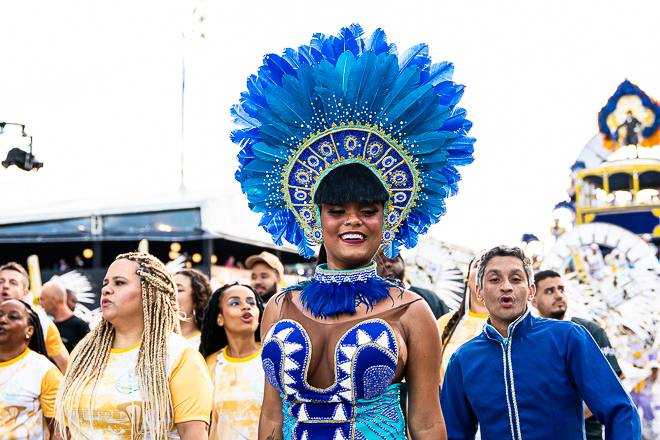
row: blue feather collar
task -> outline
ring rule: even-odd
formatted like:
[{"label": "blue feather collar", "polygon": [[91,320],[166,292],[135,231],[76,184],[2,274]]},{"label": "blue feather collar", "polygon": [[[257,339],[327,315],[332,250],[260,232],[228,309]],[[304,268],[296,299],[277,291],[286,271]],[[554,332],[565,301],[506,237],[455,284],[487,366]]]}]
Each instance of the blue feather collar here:
[{"label": "blue feather collar", "polygon": [[326,264],[318,266],[312,279],[286,289],[287,291],[300,290],[300,300],[304,308],[317,318],[334,317],[341,313],[356,314],[356,308],[363,304],[366,305],[367,311],[383,299],[389,297],[389,289],[393,287],[402,288],[395,280],[385,279],[378,276],[376,272],[376,263],[372,262],[370,266],[358,269],[345,271],[339,270],[328,270]]}]

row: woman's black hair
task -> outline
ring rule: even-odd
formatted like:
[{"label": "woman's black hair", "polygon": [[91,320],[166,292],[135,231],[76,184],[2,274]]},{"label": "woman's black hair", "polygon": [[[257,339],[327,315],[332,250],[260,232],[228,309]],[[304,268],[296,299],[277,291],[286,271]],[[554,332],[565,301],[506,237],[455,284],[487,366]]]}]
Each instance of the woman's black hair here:
[{"label": "woman's black hair", "polygon": [[33,333],[28,343],[28,347],[30,350],[49,358],[43,332],[39,317],[37,314],[28,303],[22,300],[17,300],[25,306],[28,316],[28,325],[32,326],[34,329]]},{"label": "woman's black hair", "polygon": [[326,264],[327,262],[327,252],[325,248],[324,244],[321,244],[319,249],[319,253],[316,259],[316,265],[317,267],[322,264]]},{"label": "woman's black hair", "polygon": [[320,183],[314,195],[314,204],[319,205],[330,204],[341,205],[351,203],[373,203],[377,202],[384,203],[389,199],[389,195],[388,191],[376,175],[369,169],[365,166],[357,163],[351,163],[349,164],[340,166],[334,169],[325,176]]},{"label": "woman's black hair", "polygon": [[[329,204],[340,205],[351,203],[386,203],[389,199],[389,193],[376,175],[365,166],[357,163],[352,163],[340,166],[334,169],[323,178],[314,195],[314,204],[319,205]],[[327,255],[325,246],[321,245],[316,261],[316,265],[327,263]]]},{"label": "woman's black hair", "polygon": [[255,341],[261,342],[261,321],[263,316],[264,308],[262,300],[257,291],[250,286],[237,283],[232,284],[228,284],[216,290],[211,296],[204,311],[204,316],[202,326],[201,341],[199,349],[200,353],[205,357],[220,350],[229,344],[225,329],[217,324],[217,317],[220,312],[220,301],[225,291],[232,287],[237,286],[246,287],[254,293],[256,304],[260,312],[258,320],[259,324],[255,332]]},{"label": "woman's black hair", "polygon": [[176,273],[176,275],[184,275],[190,280],[191,286],[191,297],[193,304],[193,318],[196,324],[201,330],[203,322],[204,311],[212,291],[208,278],[200,271],[196,269],[184,269]]}]

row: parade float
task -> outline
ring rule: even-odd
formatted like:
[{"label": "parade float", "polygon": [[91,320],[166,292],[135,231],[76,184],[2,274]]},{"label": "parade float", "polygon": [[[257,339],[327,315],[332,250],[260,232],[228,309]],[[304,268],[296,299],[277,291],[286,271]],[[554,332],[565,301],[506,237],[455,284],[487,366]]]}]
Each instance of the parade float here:
[{"label": "parade float", "polygon": [[[539,265],[539,270],[553,270],[564,276],[569,300],[568,311],[574,316],[592,319],[605,328],[625,376],[624,384],[629,391],[640,392],[658,366],[657,359],[660,342],[660,266],[656,244],[660,241],[660,106],[636,85],[625,80],[598,114],[599,131],[584,148],[571,168],[571,185],[567,199],[555,205],[555,244]],[[559,219],[567,216],[570,220],[568,228],[560,228]]]}]

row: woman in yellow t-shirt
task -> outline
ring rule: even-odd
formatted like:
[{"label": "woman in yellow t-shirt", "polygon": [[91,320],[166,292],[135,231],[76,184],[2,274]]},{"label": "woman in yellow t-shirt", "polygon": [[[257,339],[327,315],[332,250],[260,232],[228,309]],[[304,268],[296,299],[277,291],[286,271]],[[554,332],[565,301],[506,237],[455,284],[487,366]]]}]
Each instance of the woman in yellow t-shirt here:
[{"label": "woman in yellow t-shirt", "polygon": [[206,439],[212,400],[212,384],[203,358],[180,334],[179,315],[176,286],[171,275],[158,259],[146,253],[120,254],[109,268],[103,283],[101,302],[103,319],[76,347],[57,397],[57,418],[61,425],[68,424],[73,439],[140,439],[163,440],[170,439]]},{"label": "woman in yellow t-shirt", "polygon": [[186,319],[181,321],[181,333],[196,350],[199,349],[201,338],[201,328],[204,314],[204,310],[211,295],[212,291],[208,278],[201,272],[195,269],[185,269],[178,272],[174,275],[174,280],[177,286],[178,292],[177,297],[180,309]]},{"label": "woman in yellow t-shirt", "polygon": [[59,370],[47,357],[47,351],[42,329],[37,315],[28,304],[20,300],[11,299],[0,304],[0,438],[6,438],[20,440],[34,439],[39,440],[47,438],[44,426],[45,424],[52,440],[60,439],[53,420],[55,399],[62,376]]},{"label": "woman in yellow t-shirt", "polygon": [[213,294],[205,311],[200,350],[206,358],[214,385],[213,407],[209,440],[234,440],[257,439],[259,420],[263,398],[265,379],[261,359],[260,324],[263,308],[260,297],[254,289],[244,285],[235,284],[222,287]]}]

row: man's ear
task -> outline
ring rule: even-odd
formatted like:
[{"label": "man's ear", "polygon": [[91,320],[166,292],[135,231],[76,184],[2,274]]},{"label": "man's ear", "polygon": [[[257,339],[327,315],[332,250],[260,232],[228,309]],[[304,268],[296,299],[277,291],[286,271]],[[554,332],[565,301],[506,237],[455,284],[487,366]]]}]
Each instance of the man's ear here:
[{"label": "man's ear", "polygon": [[534,307],[536,307],[535,295],[536,293],[536,286],[533,284],[532,283],[530,290],[530,292],[528,296],[528,300],[531,302]]},{"label": "man's ear", "polygon": [[476,283],[475,290],[476,296],[479,301],[485,304],[485,299],[484,301],[483,293],[481,287],[477,284]]}]

